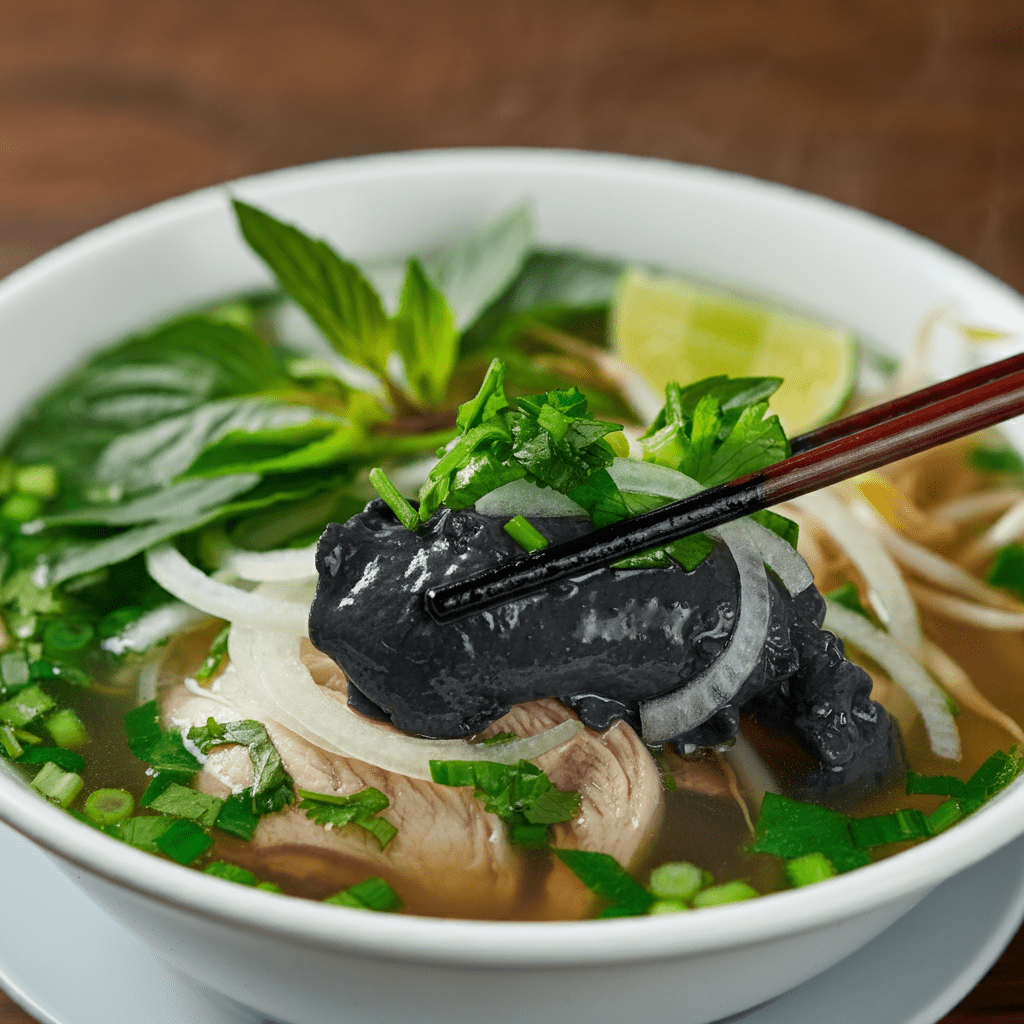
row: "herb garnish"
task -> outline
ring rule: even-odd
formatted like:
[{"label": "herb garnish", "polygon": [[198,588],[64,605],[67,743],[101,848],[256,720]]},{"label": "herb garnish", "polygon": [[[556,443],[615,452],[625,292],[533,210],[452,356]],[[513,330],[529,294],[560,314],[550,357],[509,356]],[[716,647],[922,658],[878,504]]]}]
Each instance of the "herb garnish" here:
[{"label": "herb garnish", "polygon": [[484,802],[485,810],[498,816],[506,823],[510,842],[515,845],[541,849],[547,845],[549,825],[572,820],[579,811],[581,799],[577,792],[557,790],[544,771],[527,761],[521,760],[513,765],[487,761],[430,761],[431,777],[435,783],[451,786],[473,786],[476,797]]},{"label": "herb garnish", "polygon": [[252,719],[220,724],[210,717],[205,726],[191,727],[187,736],[205,755],[215,746],[223,744],[240,744],[247,747],[253,770],[254,779],[251,797],[253,813],[264,814],[280,810],[285,806],[294,802],[294,784],[291,777],[284,768],[280,756],[269,737],[265,725]]},{"label": "herb garnish", "polygon": [[379,817],[380,813],[391,805],[386,795],[374,787],[369,787],[348,796],[321,793],[300,789],[297,794],[302,798],[298,806],[312,820],[318,824],[333,827],[341,827],[351,824],[361,827],[376,839],[382,851],[399,831],[389,820]]}]

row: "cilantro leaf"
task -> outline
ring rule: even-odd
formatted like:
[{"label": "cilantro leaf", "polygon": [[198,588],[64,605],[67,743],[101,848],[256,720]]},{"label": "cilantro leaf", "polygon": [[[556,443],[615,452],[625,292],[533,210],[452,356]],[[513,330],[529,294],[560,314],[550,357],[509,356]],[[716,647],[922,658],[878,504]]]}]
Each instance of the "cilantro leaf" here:
[{"label": "cilantro leaf", "polygon": [[218,723],[211,716],[205,726],[196,726],[189,730],[188,737],[205,755],[215,746],[223,744],[239,744],[247,747],[253,770],[252,807],[254,813],[263,814],[280,810],[285,806],[294,802],[294,783],[287,771],[263,724],[254,720],[244,720],[227,723]]},{"label": "cilantro leaf", "polygon": [[435,783],[451,786],[472,786],[476,797],[484,802],[485,810],[500,817],[508,826],[510,841],[515,845],[538,847],[546,845],[548,825],[573,819],[580,809],[581,799],[577,792],[558,790],[543,771],[527,761],[521,759],[516,765],[508,765],[487,761],[430,761],[431,777]]},{"label": "cilantro leaf", "polygon": [[817,852],[824,854],[841,873],[870,863],[870,856],[855,845],[850,829],[850,819],[845,815],[827,808],[798,801],[769,792],[765,794],[756,828],[756,837],[750,848],[754,852],[767,853],[790,859]]},{"label": "cilantro leaf", "polygon": [[187,778],[200,770],[201,766],[195,756],[185,748],[181,734],[173,730],[164,731],[160,726],[157,702],[153,700],[127,713],[124,718],[129,748],[135,756],[159,771],[184,772]]},{"label": "cilantro leaf", "polygon": [[385,848],[398,831],[394,824],[377,815],[391,805],[388,797],[375,787],[368,787],[347,797],[299,789],[297,794],[302,798],[297,806],[306,813],[306,817],[321,825],[336,827],[342,827],[349,824],[358,825],[376,838],[381,850]]},{"label": "cilantro leaf", "polygon": [[594,893],[609,903],[609,908],[602,916],[635,916],[645,914],[656,898],[641,885],[610,855],[598,852],[555,848],[551,851]]}]

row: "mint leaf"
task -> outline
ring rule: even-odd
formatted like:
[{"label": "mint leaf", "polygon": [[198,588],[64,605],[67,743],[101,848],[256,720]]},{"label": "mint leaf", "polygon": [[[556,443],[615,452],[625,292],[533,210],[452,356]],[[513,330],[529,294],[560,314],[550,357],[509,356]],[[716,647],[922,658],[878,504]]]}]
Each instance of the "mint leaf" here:
[{"label": "mint leaf", "polygon": [[241,232],[250,246],[268,265],[282,286],[307,313],[341,355],[383,377],[386,372],[387,358],[393,347],[392,329],[377,292],[356,265],[343,259],[324,241],[311,238],[299,229],[239,200],[232,202]]},{"label": "mint leaf", "polygon": [[458,327],[464,329],[475,321],[483,310],[508,288],[523,266],[534,240],[534,224],[529,204],[522,204],[495,221],[435,254],[422,258],[422,266],[427,276],[446,297]]},{"label": "mint leaf", "polygon": [[444,402],[450,377],[458,355],[458,337],[453,316],[444,295],[433,286],[416,260],[411,260],[408,264],[398,311],[393,320],[395,346],[403,361],[408,391],[421,404],[431,407],[441,407]]}]

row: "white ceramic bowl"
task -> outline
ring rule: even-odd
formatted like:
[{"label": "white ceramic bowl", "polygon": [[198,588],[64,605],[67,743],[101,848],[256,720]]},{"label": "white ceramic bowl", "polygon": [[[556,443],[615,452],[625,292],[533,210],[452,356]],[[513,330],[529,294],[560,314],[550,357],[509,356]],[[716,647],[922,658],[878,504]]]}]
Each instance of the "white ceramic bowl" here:
[{"label": "white ceramic bowl", "polygon": [[[0,816],[53,854],[66,872],[131,930],[189,975],[278,1021],[291,1024],[552,1022],[590,1024],[664,1016],[678,1024],[710,1021],[765,1001],[825,969],[882,931],[939,883],[1024,833],[1024,785],[1019,782],[954,829],[897,857],[808,888],[696,913],[614,921],[507,924],[378,915],[275,896],[194,873],[109,839],[50,806],[11,775],[0,773]],[[681,270],[771,296],[852,326],[859,334],[899,352],[929,310],[953,303],[967,319],[1024,331],[1024,299],[967,262],[892,225],[818,198],[743,177],[649,160],[569,152],[486,150],[418,153],[345,160],[237,181],[231,191],[332,240],[344,253],[358,258],[426,249],[482,223],[524,199],[532,201],[543,240]],[[0,284],[1,407],[7,419],[87,352],[122,333],[200,303],[268,282],[267,273],[238,237],[223,188],[212,188],[158,205],[90,233],[25,267]]]}]

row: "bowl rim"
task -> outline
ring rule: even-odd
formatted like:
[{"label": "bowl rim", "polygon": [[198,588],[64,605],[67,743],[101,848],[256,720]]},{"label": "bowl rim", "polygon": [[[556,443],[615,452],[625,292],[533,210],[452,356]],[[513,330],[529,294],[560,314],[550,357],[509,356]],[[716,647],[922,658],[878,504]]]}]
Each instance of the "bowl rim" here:
[{"label": "bowl rim", "polygon": [[[225,883],[118,843],[45,802],[22,781],[0,771],[0,818],[64,861],[170,908],[285,938],[293,942],[415,962],[518,967],[596,964],[659,959],[740,945],[817,928],[903,898],[910,903],[949,876],[983,859],[1024,831],[1024,780],[1019,780],[977,813],[943,834],[898,855],[819,884],[694,913],[627,919],[561,922],[502,922],[373,914],[289,898]],[[81,235],[0,280],[0,306],[45,283],[51,275],[103,251],[118,249],[167,223],[221,209],[228,189],[249,199],[269,201],[292,190],[331,182],[338,188],[366,176],[400,178],[440,169],[469,174],[514,164],[522,175],[542,171],[616,179],[628,174],[641,182],[670,180],[705,187],[732,189],[760,200],[814,212],[828,223],[853,225],[938,266],[943,273],[961,277],[1024,312],[1024,297],[969,261],[897,225],[823,197],[737,173],[645,157],[556,149],[471,148],[414,151],[345,158],[273,171],[194,191],[134,212]]]}]

